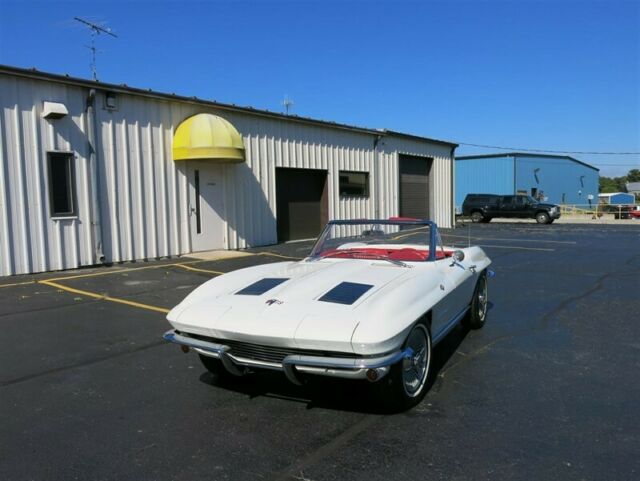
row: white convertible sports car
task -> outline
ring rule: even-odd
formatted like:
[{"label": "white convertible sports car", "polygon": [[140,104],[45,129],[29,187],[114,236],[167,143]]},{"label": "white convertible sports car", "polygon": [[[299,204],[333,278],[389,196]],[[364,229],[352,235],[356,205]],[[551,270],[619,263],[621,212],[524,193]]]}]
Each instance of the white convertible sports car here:
[{"label": "white convertible sports car", "polygon": [[350,220],[329,222],[307,257],[301,261],[272,263],[238,270],[216,277],[197,288],[166,316],[174,329],[164,335],[165,340],[182,345],[185,352],[191,348],[197,352],[206,368],[219,375],[242,375],[254,370],[267,369],[282,371],[291,382],[300,384],[306,376],[315,375],[367,380],[378,384],[381,394],[401,409],[411,407],[425,394],[433,347],[461,320],[472,328],[482,327],[486,319],[488,302],[487,278],[493,274],[487,269],[491,261],[479,246],[456,249],[442,246],[436,224],[430,221],[396,218],[388,220]]}]

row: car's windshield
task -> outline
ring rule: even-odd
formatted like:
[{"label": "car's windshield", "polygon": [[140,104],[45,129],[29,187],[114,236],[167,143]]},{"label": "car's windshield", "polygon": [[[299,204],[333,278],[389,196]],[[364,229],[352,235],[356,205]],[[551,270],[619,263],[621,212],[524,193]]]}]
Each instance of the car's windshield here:
[{"label": "car's windshield", "polygon": [[329,223],[316,242],[310,254],[310,259],[327,258],[336,258],[385,259],[401,261],[420,261],[433,260],[436,255],[431,256],[432,244],[435,252],[439,243],[436,239],[437,235],[437,229],[433,223],[424,221],[353,220],[355,221],[337,221]]}]

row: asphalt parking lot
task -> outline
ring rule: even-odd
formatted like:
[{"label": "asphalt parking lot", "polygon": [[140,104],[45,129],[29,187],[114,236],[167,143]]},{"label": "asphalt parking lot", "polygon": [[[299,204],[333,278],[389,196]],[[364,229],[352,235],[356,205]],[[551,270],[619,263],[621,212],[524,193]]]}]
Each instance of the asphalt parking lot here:
[{"label": "asphalt parking lot", "polygon": [[210,479],[253,480],[374,480],[393,479],[472,480],[640,480],[640,377],[640,227],[604,225],[481,224],[444,232],[446,242],[480,244],[492,258],[497,275],[490,283],[491,308],[486,327],[479,331],[454,330],[436,349],[430,389],[422,403],[406,413],[385,416],[371,409],[367,390],[347,382],[327,380],[302,388],[290,385],[281,374],[271,373],[227,385],[217,385],[196,357],[160,340],[168,326],[163,314],[194,288],[216,274],[255,264],[288,260],[279,256],[302,257],[309,243],[294,243],[253,250],[254,255],[224,260],[175,259],[33,276],[0,279],[0,320],[3,338],[0,354],[0,480],[191,480]]}]

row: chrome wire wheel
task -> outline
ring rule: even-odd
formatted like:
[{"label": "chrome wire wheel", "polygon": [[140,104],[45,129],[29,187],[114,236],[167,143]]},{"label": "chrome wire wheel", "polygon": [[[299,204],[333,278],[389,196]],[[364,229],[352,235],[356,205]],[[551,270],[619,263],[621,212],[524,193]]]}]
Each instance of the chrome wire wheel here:
[{"label": "chrome wire wheel", "polygon": [[482,276],[478,282],[477,295],[477,317],[479,321],[484,321],[486,317],[488,306],[488,284],[486,276]]},{"label": "chrome wire wheel", "polygon": [[410,333],[405,344],[405,348],[411,348],[412,352],[410,356],[402,360],[402,382],[404,390],[407,396],[411,398],[419,397],[426,383],[428,375],[431,357],[431,345],[429,332],[425,326],[421,324],[417,324]]},{"label": "chrome wire wheel", "polygon": [[471,302],[469,311],[467,315],[463,320],[464,325],[472,329],[478,329],[483,327],[488,313],[488,283],[486,271],[483,271],[478,278]]}]

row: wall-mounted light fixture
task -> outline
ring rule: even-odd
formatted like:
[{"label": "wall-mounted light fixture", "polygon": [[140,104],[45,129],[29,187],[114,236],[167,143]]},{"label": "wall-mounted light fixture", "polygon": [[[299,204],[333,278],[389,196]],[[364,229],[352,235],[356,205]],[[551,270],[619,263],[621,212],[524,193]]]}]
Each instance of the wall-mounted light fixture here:
[{"label": "wall-mounted light fixture", "polygon": [[68,114],[68,110],[64,104],[55,102],[44,101],[42,113],[42,117],[46,119],[58,119],[62,118]]},{"label": "wall-mounted light fixture", "polygon": [[584,181],[585,175],[581,175],[580,178],[581,187],[585,188],[584,187]]},{"label": "wall-mounted light fixture", "polygon": [[117,110],[118,107],[117,102],[117,97],[115,93],[113,92],[106,92],[105,95],[105,101],[104,108],[108,110]]},{"label": "wall-mounted light fixture", "polygon": [[540,181],[538,176],[538,172],[540,171],[540,168],[535,168],[533,172],[534,172],[534,176],[537,184],[538,183],[539,185]]}]

